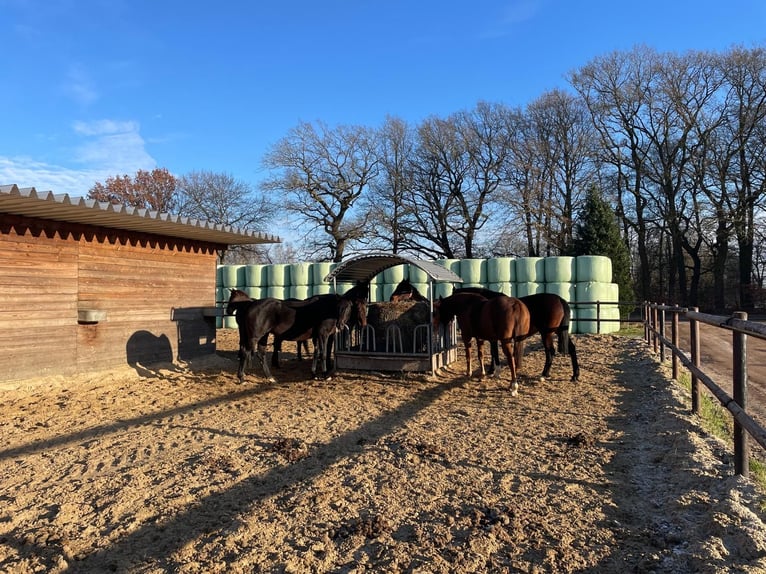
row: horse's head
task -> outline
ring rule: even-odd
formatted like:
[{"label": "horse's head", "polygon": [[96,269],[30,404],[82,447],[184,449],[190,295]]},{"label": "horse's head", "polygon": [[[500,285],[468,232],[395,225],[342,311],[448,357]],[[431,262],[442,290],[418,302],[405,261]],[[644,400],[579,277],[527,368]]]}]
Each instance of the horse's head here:
[{"label": "horse's head", "polygon": [[343,295],[339,301],[337,326],[339,330],[348,325],[353,325],[357,324],[364,328],[367,324],[367,303],[369,287],[369,283],[363,283],[357,285]]},{"label": "horse's head", "polygon": [[226,309],[226,315],[233,315],[239,306],[236,304],[240,303],[253,300],[247,293],[241,290],[237,289],[230,289],[230,295]]},{"label": "horse's head", "polygon": [[439,299],[433,302],[432,323],[433,328],[437,329],[442,322],[442,306],[443,300],[441,296],[439,296]]},{"label": "horse's head", "polygon": [[403,279],[397,286],[390,297],[390,302],[395,302],[406,301],[412,299],[413,295],[413,288],[411,284],[408,279]]}]

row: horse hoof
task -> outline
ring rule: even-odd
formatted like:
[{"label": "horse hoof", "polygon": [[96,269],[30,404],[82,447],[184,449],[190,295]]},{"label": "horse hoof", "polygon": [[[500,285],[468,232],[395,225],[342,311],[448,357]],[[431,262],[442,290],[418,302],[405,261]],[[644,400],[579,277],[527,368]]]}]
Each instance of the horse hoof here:
[{"label": "horse hoof", "polygon": [[266,379],[268,383],[276,383],[276,379],[274,377],[270,377]]}]

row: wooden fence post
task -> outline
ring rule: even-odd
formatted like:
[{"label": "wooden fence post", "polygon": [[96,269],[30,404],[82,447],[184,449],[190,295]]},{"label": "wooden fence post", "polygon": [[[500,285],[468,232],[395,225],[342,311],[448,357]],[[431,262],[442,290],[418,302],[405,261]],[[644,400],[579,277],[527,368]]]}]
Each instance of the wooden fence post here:
[{"label": "wooden fence post", "polygon": [[652,329],[653,327],[652,336],[652,340],[654,353],[658,353],[658,337],[656,333],[658,326],[659,321],[658,320],[658,310],[656,304],[652,309]]},{"label": "wooden fence post", "polygon": [[[678,318],[679,313],[676,311],[672,311],[671,332],[671,340],[673,347],[678,348],[679,341],[678,328],[679,319]],[[678,356],[674,348],[672,352],[672,380],[678,380],[678,369],[679,363]]]},{"label": "wooden fence post", "polygon": [[665,327],[665,314],[664,303],[663,307],[660,311],[659,328],[660,336],[659,340],[660,356],[660,363],[664,363],[665,359],[665,346],[664,341],[666,328]]},{"label": "wooden fence post", "polygon": [[[733,399],[745,412],[747,405],[747,351],[746,347],[747,335],[738,331],[733,331]],[[735,472],[745,477],[749,475],[749,453],[747,432],[735,418],[734,429]],[[733,317],[737,319],[747,320],[747,312],[734,312]]]},{"label": "wooden fence post", "polygon": [[644,339],[648,346],[650,342],[649,333],[649,309],[648,302],[644,300],[642,307],[642,316],[644,328]]},{"label": "wooden fence post", "polygon": [[[690,335],[691,357],[692,363],[696,368],[700,368],[700,351],[699,328],[699,322],[695,319],[689,319]],[[691,378],[691,387],[692,413],[699,414],[700,408],[700,387],[698,377],[692,371]],[[693,307],[691,311],[698,312],[698,307]]]}]

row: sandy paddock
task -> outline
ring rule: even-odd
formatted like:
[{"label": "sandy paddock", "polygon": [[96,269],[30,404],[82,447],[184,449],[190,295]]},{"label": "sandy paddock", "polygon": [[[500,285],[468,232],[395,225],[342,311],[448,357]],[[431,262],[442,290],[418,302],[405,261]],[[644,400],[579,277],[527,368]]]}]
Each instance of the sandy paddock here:
[{"label": "sandy paddock", "polygon": [[0,471],[0,571],[9,572],[457,572],[766,572],[766,532],[758,506],[762,497],[749,482],[734,476],[730,452],[702,432],[688,413],[688,401],[639,340],[607,335],[576,336],[583,368],[580,384],[569,383],[569,361],[557,356],[551,379],[538,380],[544,356],[537,343],[528,345],[519,397],[509,397],[507,379],[466,379],[462,359],[436,377],[345,372],[328,381],[310,380],[308,361],[298,362],[288,353],[273,385],[251,370],[244,385],[237,384],[235,358],[236,331],[219,331],[219,357],[197,364],[121,370],[67,380],[27,381],[2,388]]}]

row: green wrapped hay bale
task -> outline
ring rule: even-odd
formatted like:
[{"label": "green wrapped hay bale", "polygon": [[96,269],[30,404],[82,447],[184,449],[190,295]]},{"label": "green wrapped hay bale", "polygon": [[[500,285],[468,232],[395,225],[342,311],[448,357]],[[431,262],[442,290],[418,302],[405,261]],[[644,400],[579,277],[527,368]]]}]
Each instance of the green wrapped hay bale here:
[{"label": "green wrapped hay bale", "polygon": [[552,256],[544,258],[544,271],[546,283],[572,283],[576,282],[576,258],[568,256]]},{"label": "green wrapped hay bale", "polygon": [[608,283],[612,282],[612,264],[611,259],[605,256],[586,255],[576,256],[576,282],[591,282]]},{"label": "green wrapped hay bale", "polygon": [[289,288],[289,297],[291,298],[303,300],[308,298],[313,295],[311,295],[311,285],[291,285]]},{"label": "green wrapped hay bale", "polygon": [[403,280],[408,278],[408,265],[401,264],[386,269],[383,271],[384,277],[384,284],[391,284],[396,285]]},{"label": "green wrapped hay bale", "polygon": [[476,285],[485,285],[487,282],[487,263],[486,259],[462,259],[460,263],[460,272],[459,274],[465,284],[466,283]]},{"label": "green wrapped hay bale", "polygon": [[[379,302],[385,300],[384,295],[384,284],[380,283],[374,283],[374,282],[370,284],[370,293],[369,302]],[[378,274],[381,276],[383,274]]]},{"label": "green wrapped hay bale", "polygon": [[576,288],[574,283],[566,282],[559,282],[555,283],[545,283],[545,293],[552,293],[558,295],[568,302],[576,300]]},{"label": "green wrapped hay bale", "polygon": [[290,268],[289,264],[271,264],[267,266],[267,282],[269,287],[284,286],[290,286]]},{"label": "green wrapped hay bale", "polygon": [[493,291],[502,293],[508,296],[514,297],[516,296],[515,291],[515,284],[508,282],[497,282],[495,283],[489,283],[487,288]]},{"label": "green wrapped hay bale", "polygon": [[289,265],[289,269],[290,285],[297,286],[307,286],[311,284],[311,264],[306,262],[299,263],[294,263]]},{"label": "green wrapped hay bale", "polygon": [[222,277],[223,273],[223,267],[225,266],[219,265],[218,265],[216,269],[216,287],[222,287],[223,285],[223,281]]},{"label": "green wrapped hay bale", "polygon": [[515,285],[516,297],[520,298],[537,293],[545,293],[545,287],[544,283],[532,282],[517,283]]},{"label": "green wrapped hay bale", "polygon": [[434,300],[438,300],[440,297],[445,298],[449,296],[453,293],[454,288],[452,283],[448,282],[438,282],[434,284]]},{"label": "green wrapped hay bale", "polygon": [[271,285],[266,288],[265,296],[270,298],[281,299],[283,300],[289,298],[289,287],[282,285]]},{"label": "green wrapped hay bale", "polygon": [[605,312],[607,306],[603,304],[610,301],[611,288],[608,283],[594,282],[576,282],[576,303],[575,316],[577,320],[576,328],[578,333],[605,333],[607,323],[603,323],[599,324],[596,320],[598,318],[607,318]]},{"label": "green wrapped hay bale", "polygon": [[347,292],[353,288],[355,284],[351,282],[336,282],[335,288],[334,292],[341,295]]},{"label": "green wrapped hay bale", "polygon": [[245,266],[245,285],[252,287],[265,287],[268,282],[266,275],[266,265],[254,264]]},{"label": "green wrapped hay bale", "polygon": [[267,289],[266,287],[247,287],[243,290],[248,294],[248,296],[254,299],[261,299],[265,297]]},{"label": "green wrapped hay bale", "polygon": [[328,294],[332,292],[332,286],[327,282],[319,284],[315,284],[311,286],[311,296],[317,295]]},{"label": "green wrapped hay bale", "polygon": [[245,286],[245,265],[224,265],[221,269],[222,286],[230,288],[239,288]]},{"label": "green wrapped hay bale", "polygon": [[483,289],[481,288],[486,288],[485,284],[480,283],[476,283],[464,282],[463,283],[456,286],[456,288],[478,288]]},{"label": "green wrapped hay bale", "polygon": [[228,329],[237,329],[238,327],[235,316],[225,316],[221,318],[222,320],[222,327]]},{"label": "green wrapped hay bale", "polygon": [[310,264],[311,272],[311,284],[315,286],[328,283],[325,282],[325,278],[332,270],[334,265],[330,262],[315,262]]},{"label": "green wrapped hay bale", "polygon": [[430,294],[429,287],[429,282],[411,282],[412,287],[417,290],[420,295],[428,299]]},{"label": "green wrapped hay bale", "polygon": [[515,260],[516,283],[545,283],[545,265],[544,258],[540,257],[522,257]]},{"label": "green wrapped hay bale", "polygon": [[[397,353],[425,352],[426,348],[414,349],[414,342],[415,328],[419,325],[430,324],[430,305],[426,302],[414,302],[410,301],[398,302],[384,302],[369,304],[367,318],[368,324],[373,327],[375,334],[375,341],[377,352],[384,352],[386,348],[386,332],[389,326],[393,324],[397,325],[401,333],[402,349],[396,348]],[[389,344],[389,351],[393,350]]]},{"label": "green wrapped hay bale", "polygon": [[390,301],[390,298],[396,288],[398,284],[384,283],[382,286],[383,301],[386,302]]},{"label": "green wrapped hay bale", "polygon": [[408,265],[408,278],[411,284],[427,284],[430,278],[427,273],[415,265]]},{"label": "green wrapped hay bale", "polygon": [[451,271],[457,275],[461,277],[460,272],[461,259],[441,259],[434,262],[438,264]]},{"label": "green wrapped hay bale", "polygon": [[514,258],[508,257],[487,258],[487,283],[511,283],[515,281],[515,262]]}]

